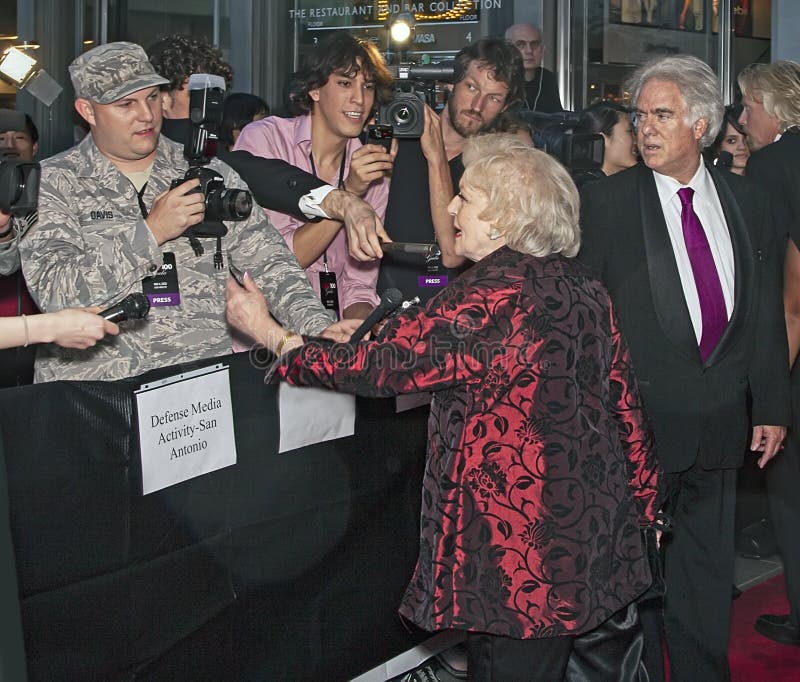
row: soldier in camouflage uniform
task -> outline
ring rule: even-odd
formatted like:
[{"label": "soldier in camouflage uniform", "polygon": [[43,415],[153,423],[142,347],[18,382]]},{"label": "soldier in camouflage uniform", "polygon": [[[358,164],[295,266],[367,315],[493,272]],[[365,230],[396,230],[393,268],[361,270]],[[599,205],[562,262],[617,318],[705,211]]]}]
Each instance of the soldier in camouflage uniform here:
[{"label": "soldier in camouflage uniform", "polygon": [[[141,46],[119,42],[98,46],[74,60],[69,69],[76,95],[76,109],[89,122],[91,133],[79,145],[43,162],[38,221],[21,244],[24,275],[42,311],[72,306],[108,305],[131,292],[152,289],[153,274],[165,282],[164,295],[151,296],[152,309],[146,320],[124,322],[121,334],[85,351],[71,351],[51,346],[43,347],[37,357],[35,380],[80,379],[118,379],[158,367],[225,354],[232,348],[224,310],[227,269],[214,268],[214,240],[206,240],[206,254],[197,256],[182,232],[203,220],[204,200],[201,193],[188,193],[200,184],[195,178],[170,191],[170,181],[184,176],[188,166],[181,146],[159,135],[161,122],[160,85],[166,81],[155,73]],[[265,292],[271,309],[287,326],[305,334],[318,334],[332,323],[285,243],[259,210],[254,210],[246,221],[225,223],[229,232],[222,240],[222,249],[237,267],[248,272]],[[246,188],[240,177],[226,164],[214,159],[209,165],[224,177],[226,187]],[[168,279],[177,270],[178,292]]]}]

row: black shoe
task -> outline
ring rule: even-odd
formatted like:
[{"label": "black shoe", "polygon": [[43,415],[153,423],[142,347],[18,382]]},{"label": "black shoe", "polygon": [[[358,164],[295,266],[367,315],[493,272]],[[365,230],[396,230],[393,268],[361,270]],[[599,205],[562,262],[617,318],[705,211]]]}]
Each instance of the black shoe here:
[{"label": "black shoe", "polygon": [[761,621],[774,626],[785,627],[789,625],[790,621],[790,614],[763,614],[758,616],[757,621]]},{"label": "black shoe", "polygon": [[791,625],[789,615],[781,615],[765,614],[758,617],[754,626],[755,630],[762,635],[772,640],[782,644],[800,646],[800,631]]}]

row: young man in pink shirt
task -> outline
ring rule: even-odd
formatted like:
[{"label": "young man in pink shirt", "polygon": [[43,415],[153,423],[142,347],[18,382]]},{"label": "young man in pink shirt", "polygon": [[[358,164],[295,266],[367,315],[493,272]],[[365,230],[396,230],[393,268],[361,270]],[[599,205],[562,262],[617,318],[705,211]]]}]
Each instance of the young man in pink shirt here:
[{"label": "young man in pink shirt", "polygon": [[[308,57],[295,77],[294,102],[304,114],[290,119],[270,117],[251,123],[241,131],[235,149],[270,158],[278,158],[313,174],[334,187],[340,187],[360,196],[374,208],[379,217],[383,219],[388,198],[389,178],[394,156],[379,145],[362,145],[358,138],[374,111],[377,91],[391,82],[392,78],[375,46],[344,33],[334,33],[321,42]],[[326,219],[316,222],[303,222],[292,216],[264,209],[268,218],[285,239],[326,307],[333,309],[343,318],[364,318],[379,301],[376,291],[379,260],[359,261],[349,255],[346,234],[341,222]]]}]

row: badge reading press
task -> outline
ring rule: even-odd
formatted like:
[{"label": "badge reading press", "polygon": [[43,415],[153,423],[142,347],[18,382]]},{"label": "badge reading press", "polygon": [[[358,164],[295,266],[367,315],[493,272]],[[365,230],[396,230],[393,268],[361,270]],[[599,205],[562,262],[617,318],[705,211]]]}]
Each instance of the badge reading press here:
[{"label": "badge reading press", "polygon": [[326,309],[335,311],[338,319],[339,317],[339,303],[336,276],[335,272],[324,271],[320,271],[319,274],[321,302]]},{"label": "badge reading press", "polygon": [[445,287],[448,283],[448,276],[440,274],[441,260],[441,251],[425,257],[427,274],[418,276],[418,287]]},{"label": "badge reading press", "polygon": [[171,306],[176,306],[180,304],[180,297],[175,253],[166,251],[163,255],[163,263],[157,275],[146,278],[142,281],[143,293],[147,295],[151,305],[156,307]]}]

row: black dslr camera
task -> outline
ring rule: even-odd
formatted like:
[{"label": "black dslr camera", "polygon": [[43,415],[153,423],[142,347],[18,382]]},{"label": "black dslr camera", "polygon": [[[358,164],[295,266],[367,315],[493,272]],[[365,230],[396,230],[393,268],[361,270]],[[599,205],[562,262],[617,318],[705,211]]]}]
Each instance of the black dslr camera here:
[{"label": "black dslr camera", "polygon": [[604,157],[604,141],[602,135],[595,133],[587,133],[575,132],[579,125],[579,115],[569,111],[559,112],[549,114],[522,110],[515,113],[532,127],[534,146],[546,152],[557,159],[572,173],[599,169],[602,165]]},{"label": "black dslr camera", "polygon": [[[21,161],[5,158],[0,153],[0,210],[18,217],[24,217],[35,211],[37,207],[40,176],[40,167],[38,163]],[[25,130],[25,117],[23,112],[7,109],[0,109],[0,132]]]},{"label": "black dslr camera", "polygon": [[192,166],[187,171],[183,178],[173,180],[170,188],[173,189],[184,182],[196,178],[200,180],[200,186],[192,192],[202,192],[205,197],[205,222],[218,222],[227,220],[236,221],[246,220],[251,213],[253,204],[251,194],[248,190],[225,188],[223,177],[213,169],[202,166]]},{"label": "black dslr camera", "polygon": [[205,74],[193,74],[189,80],[191,128],[184,145],[184,154],[190,166],[183,177],[171,181],[171,190],[186,181],[196,178],[200,180],[200,186],[192,191],[204,193],[205,199],[205,214],[203,222],[189,228],[183,234],[190,239],[197,256],[204,252],[197,238],[217,238],[217,250],[214,257],[215,266],[222,268],[221,238],[228,233],[222,220],[241,221],[249,218],[253,205],[252,195],[248,190],[226,188],[223,177],[216,171],[205,166],[215,156],[219,129],[222,121],[225,80],[220,76]]},{"label": "black dslr camera", "polygon": [[442,62],[441,64],[421,66],[411,65],[389,66],[394,73],[395,79],[392,89],[392,99],[379,107],[376,118],[377,125],[392,125],[392,136],[400,138],[418,138],[424,133],[424,105],[436,106],[436,93],[435,86],[437,81],[451,81],[454,74],[454,62]]}]

